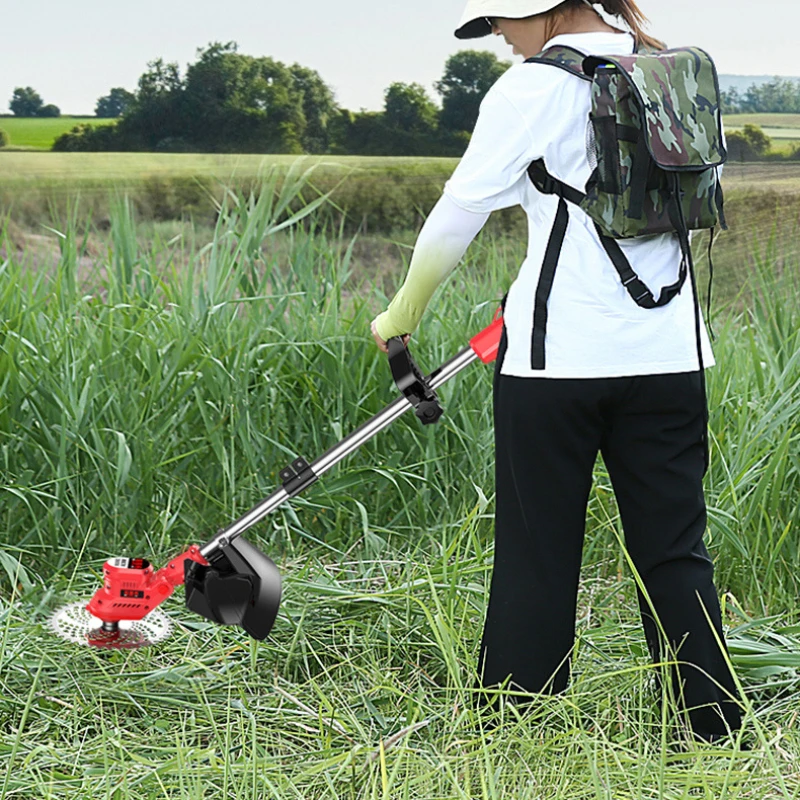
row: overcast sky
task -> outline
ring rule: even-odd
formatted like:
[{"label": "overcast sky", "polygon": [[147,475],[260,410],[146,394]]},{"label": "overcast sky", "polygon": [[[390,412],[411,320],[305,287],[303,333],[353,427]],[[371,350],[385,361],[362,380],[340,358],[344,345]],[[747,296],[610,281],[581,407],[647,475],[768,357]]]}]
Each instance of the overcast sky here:
[{"label": "overcast sky", "polygon": [[[8,103],[16,86],[33,86],[47,103],[56,103],[65,114],[93,114],[96,100],[117,85],[133,91],[148,61],[160,57],[180,64],[182,72],[196,57],[196,50],[212,41],[237,41],[240,52],[254,56],[267,55],[285,63],[298,63],[316,70],[334,90],[339,104],[352,110],[382,108],[384,89],[394,81],[421,83],[438,100],[431,84],[441,77],[446,57],[463,48],[487,49],[506,59],[517,61],[501,38],[489,37],[464,43],[453,36],[466,0],[293,0],[284,3],[273,0],[167,0],[0,0],[0,113],[8,113]],[[755,75],[800,75],[795,55],[800,27],[800,4],[795,0],[763,0],[757,3],[734,0],[639,0],[640,7],[651,20],[651,31],[671,45],[695,44],[711,51],[721,73]]]}]

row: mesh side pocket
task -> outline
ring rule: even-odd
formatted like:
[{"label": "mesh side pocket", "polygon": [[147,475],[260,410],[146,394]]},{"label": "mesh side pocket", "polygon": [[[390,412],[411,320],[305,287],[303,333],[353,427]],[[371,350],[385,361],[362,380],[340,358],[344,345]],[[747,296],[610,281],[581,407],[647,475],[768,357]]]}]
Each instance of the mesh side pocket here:
[{"label": "mesh side pocket", "polygon": [[587,159],[592,173],[597,167],[597,160],[596,141],[593,124],[591,119],[587,119],[586,130],[585,143]]}]

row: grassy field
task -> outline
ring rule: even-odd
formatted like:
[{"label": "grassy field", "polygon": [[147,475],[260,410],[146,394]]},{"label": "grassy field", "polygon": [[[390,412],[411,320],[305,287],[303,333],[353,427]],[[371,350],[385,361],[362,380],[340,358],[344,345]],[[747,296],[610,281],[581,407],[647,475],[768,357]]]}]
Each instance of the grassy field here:
[{"label": "grassy field", "polygon": [[780,138],[800,138],[800,114],[735,114],[733,115],[724,115],[725,128],[733,130],[741,128],[748,124],[756,125],[766,130],[782,131],[784,135]]},{"label": "grassy field", "polygon": [[20,148],[49,151],[54,141],[62,134],[67,132],[79,124],[101,125],[106,124],[114,124],[113,120],[90,117],[75,117],[64,116],[55,118],[32,118],[0,117],[0,130],[4,130],[9,136],[10,141],[9,150]]},{"label": "grassy field", "polygon": [[339,208],[347,212],[349,226],[367,230],[404,230],[418,226],[441,194],[441,188],[457,163],[457,159],[429,158],[304,157],[286,156],[155,154],[0,153],[0,210],[16,222],[35,227],[53,214],[65,215],[67,203],[78,197],[79,214],[97,220],[108,219],[110,190],[127,193],[141,218],[158,220],[187,219],[213,224],[217,205],[229,185],[247,193],[259,184],[260,177],[276,166],[286,171],[295,162],[314,169],[313,186],[321,192],[333,191]]},{"label": "grassy field", "polygon": [[[787,141],[795,142],[800,140],[800,128],[782,127],[764,127],[762,129],[765,134],[773,140],[777,140],[776,143],[781,143]],[[726,128],[728,131],[738,130],[741,128]]]},{"label": "grassy field", "polygon": [[[290,156],[201,156],[174,154],[78,154],[2,153],[0,163],[0,211],[8,220],[12,243],[23,250],[34,263],[55,263],[59,248],[46,226],[58,228],[65,217],[74,214],[91,253],[101,253],[114,244],[108,234],[113,198],[127,195],[144,231],[161,230],[164,236],[211,236],[217,207],[228,185],[247,194],[274,165],[286,170],[294,163],[312,168],[310,197],[329,191],[337,210],[330,217],[330,225],[342,224],[347,234],[360,234],[354,247],[360,261],[385,273],[401,270],[416,231],[441,194],[442,187],[458,161],[451,159],[329,157],[297,159]],[[723,171],[729,229],[715,238],[715,309],[737,301],[740,289],[754,267],[754,242],[773,236],[780,266],[798,254],[796,223],[800,210],[800,162],[746,164],[730,162]],[[526,219],[518,207],[493,214],[487,230],[501,238],[510,259],[520,259],[526,239]],[[706,234],[696,238],[699,266],[704,282]],[[141,233],[144,245],[151,233]]]},{"label": "grassy field", "polygon": [[[212,177],[227,181],[257,176],[276,166],[287,168],[298,161],[298,156],[289,155],[169,154],[145,153],[25,153],[5,152],[0,155],[2,169],[0,185],[37,185],[61,184],[67,187],[96,186],[106,188],[110,185],[135,187],[147,176],[168,177]],[[328,166],[343,175],[353,169],[384,175],[399,171],[404,174],[450,174],[458,160],[447,158],[332,156],[304,156],[302,164]]]},{"label": "grassy field", "polygon": [[[77,197],[79,215],[97,220],[108,219],[110,190],[128,193],[139,217],[158,221],[187,219],[213,224],[216,204],[229,184],[247,193],[273,165],[286,169],[298,159],[293,156],[159,154],[12,153],[0,153],[0,211],[16,222],[34,228],[53,215],[64,216],[67,204]],[[418,227],[441,194],[442,187],[456,165],[457,159],[326,157],[305,157],[299,162],[314,169],[312,183],[321,193],[330,191],[338,208],[346,213],[348,228],[376,232],[402,231]],[[722,175],[725,188],[736,192],[775,192],[782,196],[800,195],[800,162],[727,164]],[[502,220],[505,228],[524,236],[524,221],[516,209],[492,216]]]},{"label": "grassy field", "polygon": [[[74,194],[76,190],[107,189],[116,187],[134,190],[151,179],[200,179],[209,178],[229,183],[258,177],[276,166],[286,168],[298,161],[298,156],[265,155],[175,154],[127,153],[56,153],[2,152],[0,158],[0,191],[26,189],[43,192],[62,189]],[[301,162],[309,166],[317,164],[317,174],[328,175],[331,180],[354,174],[385,178],[388,183],[402,182],[410,184],[421,179],[433,178],[442,181],[449,176],[459,160],[447,158],[332,156],[304,156]],[[757,188],[765,184],[782,191],[791,191],[800,187],[800,162],[739,164],[732,162],[725,166],[723,178],[726,183]]]},{"label": "grassy field", "polygon": [[[106,557],[124,554],[147,556],[159,565],[190,542],[202,541],[276,488],[278,471],[298,455],[315,458],[397,396],[385,361],[369,337],[369,323],[403,275],[357,259],[360,238],[344,235],[319,210],[293,229],[276,232],[280,205],[267,190],[259,202],[233,193],[212,229],[174,222],[138,224],[130,203],[113,201],[105,239],[93,241],[76,216],[58,218],[47,233],[58,249],[54,264],[35,264],[6,222],[0,266],[0,443],[3,534],[0,559],[0,798],[138,800],[155,798],[286,799],[493,798],[581,800],[786,799],[800,795],[800,620],[798,616],[800,345],[800,260],[754,226],[742,241],[750,262],[739,289],[745,305],[717,317],[716,367],[708,372],[713,457],[707,480],[709,538],[732,663],[747,698],[745,729],[754,746],[681,744],[680,730],[654,709],[651,666],[635,608],[636,577],[629,568],[608,473],[599,461],[589,507],[572,684],[565,695],[539,698],[526,718],[507,708],[497,730],[486,731],[470,709],[470,689],[492,570],[493,468],[490,367],[476,364],[439,390],[446,414],[437,426],[422,427],[408,414],[246,535],[282,569],[285,596],[273,634],[261,644],[190,614],[176,596],[165,605],[177,629],[165,644],[139,651],[104,653],[55,641],[43,625],[50,610],[93,593]],[[426,372],[456,353],[489,320],[517,265],[510,238],[486,230],[435,297],[410,347]],[[402,263],[409,249],[395,241]]]}]

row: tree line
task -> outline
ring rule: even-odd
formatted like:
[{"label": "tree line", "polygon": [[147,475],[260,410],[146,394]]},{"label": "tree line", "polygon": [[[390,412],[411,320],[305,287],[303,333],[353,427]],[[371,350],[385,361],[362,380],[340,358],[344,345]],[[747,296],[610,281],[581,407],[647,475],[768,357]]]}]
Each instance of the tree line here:
[{"label": "tree line", "polygon": [[735,86],[721,94],[723,113],[800,113],[800,81],[791,79],[775,78],[770,81],[761,85],[752,84],[742,95]]},{"label": "tree line", "polygon": [[480,102],[493,83],[512,65],[489,52],[462,51],[450,57],[435,88],[441,98],[440,108],[419,83],[393,83],[385,90],[383,111],[353,111],[338,107],[333,91],[316,71],[297,64],[287,65],[268,57],[255,57],[239,53],[236,42],[211,44],[197,51],[197,58],[182,75],[177,63],[165,63],[161,58],[149,63],[134,93],[117,88],[97,101],[97,116],[118,116],[115,125],[79,125],[57,139],[52,149],[59,151],[124,151],[319,154],[461,156],[478,115]]},{"label": "tree line", "polygon": [[[338,106],[333,91],[316,71],[297,64],[287,65],[268,57],[255,57],[239,53],[236,42],[214,43],[197,51],[197,60],[182,74],[177,62],[149,61],[134,93],[118,86],[96,101],[95,116],[117,120],[114,125],[79,124],[54,142],[54,151],[105,151],[214,152],[361,155],[458,156],[463,153],[478,115],[479,104],[490,87],[511,64],[488,52],[464,50],[448,58],[442,78],[433,85],[441,100],[440,108],[421,84],[394,82],[385,90],[383,110],[354,112]],[[735,87],[722,93],[723,113],[800,113],[800,81],[777,78],[760,86],[754,84],[742,94]],[[17,87],[9,106],[16,116],[58,117],[59,107],[46,103],[32,87]]]}]

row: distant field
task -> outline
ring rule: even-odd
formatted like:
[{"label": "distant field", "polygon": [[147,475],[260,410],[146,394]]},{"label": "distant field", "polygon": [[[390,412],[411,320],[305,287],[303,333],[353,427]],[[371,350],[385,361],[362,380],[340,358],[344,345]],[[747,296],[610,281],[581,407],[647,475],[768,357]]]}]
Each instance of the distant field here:
[{"label": "distant field", "polygon": [[[175,154],[126,153],[46,153],[2,152],[0,156],[0,187],[13,187],[22,184],[38,188],[57,187],[100,187],[115,185],[134,187],[149,179],[207,177],[223,180],[252,178],[273,165],[288,167],[297,160],[298,156],[270,155]],[[344,156],[310,156],[302,158],[307,165],[318,164],[324,174],[343,176],[352,170],[377,176],[383,173],[394,183],[417,183],[422,180],[446,179],[459,160],[450,158],[395,158]],[[739,188],[769,188],[783,190],[800,190],[800,163],[727,164],[723,181]]]},{"label": "distant field", "polygon": [[800,162],[784,162],[742,163],[730,162],[725,165],[722,177],[723,186],[726,190],[735,189],[765,191],[796,194],[800,193]]},{"label": "distant field", "polygon": [[[796,140],[800,139],[800,128],[776,127],[762,127],[760,126],[764,133],[772,139],[780,141],[791,140]],[[742,128],[734,127],[726,127],[726,131],[739,130]]]},{"label": "distant field", "polygon": [[[80,123],[87,123],[93,125],[113,124],[113,120],[90,117],[31,118],[0,117],[0,128],[7,132],[11,140],[11,149],[26,148],[49,150],[56,138]],[[726,130],[737,130],[748,124],[759,125],[767,135],[776,140],[788,140],[800,142],[800,114],[739,114],[724,116]]]},{"label": "distant field", "polygon": [[87,123],[93,125],[113,124],[114,120],[91,117],[26,118],[8,117],[0,117],[0,128],[9,135],[11,148],[33,148],[45,150],[50,150],[54,141],[62,134],[69,131],[78,124]]},{"label": "distant field", "polygon": [[98,218],[108,217],[111,189],[127,192],[142,219],[178,219],[188,214],[212,219],[215,213],[213,197],[221,198],[223,185],[249,191],[274,165],[283,171],[299,160],[301,169],[317,165],[312,181],[314,188],[324,192],[333,191],[337,207],[347,209],[351,226],[402,230],[416,227],[440,196],[443,185],[456,166],[458,159],[405,157],[400,158],[319,156],[186,154],[0,152],[0,210],[8,209],[13,218],[30,226],[49,216],[54,207],[61,213],[77,202],[81,213]]},{"label": "distant field", "polygon": [[800,138],[800,114],[737,114],[723,116],[726,128],[734,129],[741,128],[747,124],[757,125],[766,131],[767,129],[784,132],[783,138]]}]

